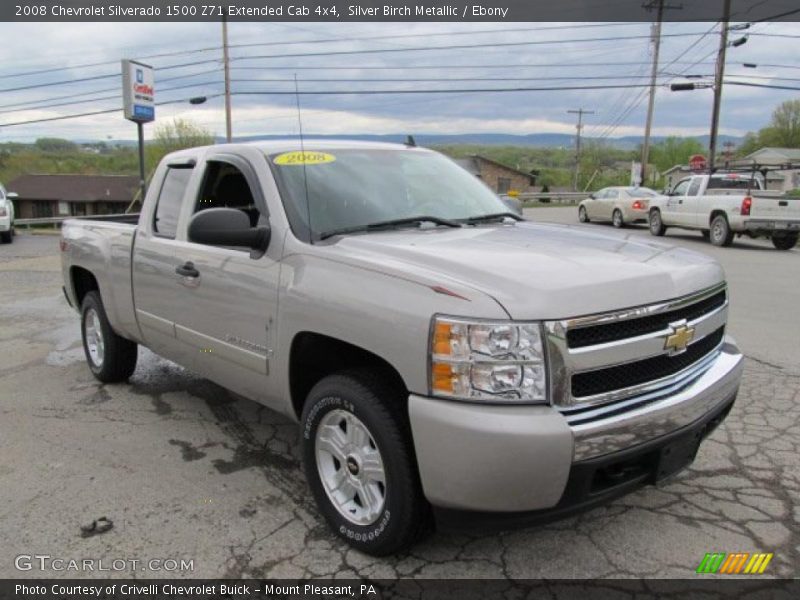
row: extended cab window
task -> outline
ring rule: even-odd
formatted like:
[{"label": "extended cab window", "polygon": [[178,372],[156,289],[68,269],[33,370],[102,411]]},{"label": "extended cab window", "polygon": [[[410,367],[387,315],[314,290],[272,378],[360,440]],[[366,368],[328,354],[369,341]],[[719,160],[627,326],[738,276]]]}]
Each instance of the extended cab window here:
[{"label": "extended cab window", "polygon": [[261,214],[255,203],[255,198],[245,176],[242,171],[232,164],[220,161],[208,161],[206,170],[200,192],[195,205],[194,213],[211,208],[234,208],[243,211],[249,217],[251,226],[254,227],[258,224]]},{"label": "extended cab window", "polygon": [[161,237],[174,238],[176,233],[179,215],[184,194],[192,172],[192,168],[168,168],[159,195],[153,224],[154,232]]},{"label": "extended cab window", "polygon": [[688,196],[696,196],[698,193],[702,183],[702,179],[699,177],[693,179],[687,193]]}]

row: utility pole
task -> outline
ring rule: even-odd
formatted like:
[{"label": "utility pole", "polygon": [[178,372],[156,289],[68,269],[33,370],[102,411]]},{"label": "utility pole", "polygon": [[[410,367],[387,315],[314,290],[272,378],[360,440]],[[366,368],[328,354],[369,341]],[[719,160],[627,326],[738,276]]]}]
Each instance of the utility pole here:
[{"label": "utility pole", "polygon": [[229,62],[229,51],[227,25],[227,17],[223,13],[222,22],[223,56],[224,70],[224,85],[225,107],[226,129],[226,140],[229,144],[232,140],[231,105],[230,69]]},{"label": "utility pole", "polygon": [[573,191],[578,191],[578,183],[580,168],[581,142],[581,134],[583,126],[583,114],[594,114],[594,111],[588,111],[580,108],[575,110],[568,110],[567,112],[571,114],[578,114],[578,119],[576,127],[577,132],[576,139],[576,156]]},{"label": "utility pole", "polygon": [[723,17],[721,22],[720,41],[715,71],[714,98],[710,136],[709,145],[709,157],[708,164],[710,173],[714,173],[716,161],[717,141],[720,113],[722,89],[727,47],[728,45],[728,24],[730,19],[731,5],[731,0],[724,0]]},{"label": "utility pole", "polygon": [[647,168],[649,163],[650,138],[653,119],[660,50],[661,34],[664,10],[669,9],[681,9],[682,6],[665,5],[663,0],[652,0],[647,4],[642,6],[649,11],[654,9],[658,10],[656,20],[652,27],[653,60],[652,65],[649,94],[648,109],[642,151],[640,176],[642,185],[646,185]]}]

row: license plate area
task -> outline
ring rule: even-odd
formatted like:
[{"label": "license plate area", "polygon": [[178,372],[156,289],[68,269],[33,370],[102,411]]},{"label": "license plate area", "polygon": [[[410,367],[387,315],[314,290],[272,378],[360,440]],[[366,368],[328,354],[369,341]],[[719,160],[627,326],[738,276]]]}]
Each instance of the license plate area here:
[{"label": "license plate area", "polygon": [[675,440],[661,449],[655,475],[655,480],[659,482],[669,478],[685,468],[694,460],[703,437],[703,430],[702,429],[688,433]]}]

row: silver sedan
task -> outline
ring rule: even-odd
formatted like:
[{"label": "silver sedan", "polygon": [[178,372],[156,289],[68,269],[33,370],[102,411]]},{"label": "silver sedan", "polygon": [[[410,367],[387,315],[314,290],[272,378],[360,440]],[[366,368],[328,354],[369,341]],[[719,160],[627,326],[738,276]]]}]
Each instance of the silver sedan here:
[{"label": "silver sedan", "polygon": [[578,215],[581,222],[597,221],[602,222],[611,222],[615,227],[620,228],[630,223],[641,222],[647,222],[648,210],[650,199],[659,196],[655,191],[644,187],[620,187],[606,187],[593,193],[579,204]]}]

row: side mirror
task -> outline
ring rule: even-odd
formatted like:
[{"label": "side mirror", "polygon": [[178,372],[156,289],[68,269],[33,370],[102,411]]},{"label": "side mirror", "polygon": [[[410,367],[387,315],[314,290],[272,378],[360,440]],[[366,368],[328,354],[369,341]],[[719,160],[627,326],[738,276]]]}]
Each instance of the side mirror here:
[{"label": "side mirror", "polygon": [[18,194],[14,192],[8,192],[5,196],[9,199],[14,199],[18,198]]},{"label": "side mirror", "polygon": [[254,250],[265,251],[269,244],[271,231],[269,227],[251,227],[249,217],[241,210],[230,208],[213,208],[199,211],[191,218],[188,228],[188,237],[191,242],[217,246],[246,247]]},{"label": "side mirror", "polygon": [[594,193],[593,193],[589,195],[589,199],[593,199],[592,200],[596,199],[596,197]]}]

